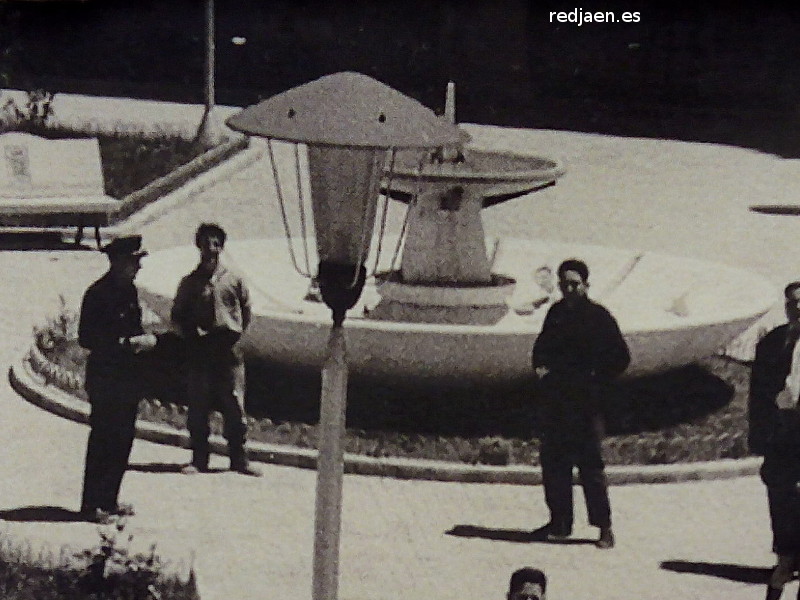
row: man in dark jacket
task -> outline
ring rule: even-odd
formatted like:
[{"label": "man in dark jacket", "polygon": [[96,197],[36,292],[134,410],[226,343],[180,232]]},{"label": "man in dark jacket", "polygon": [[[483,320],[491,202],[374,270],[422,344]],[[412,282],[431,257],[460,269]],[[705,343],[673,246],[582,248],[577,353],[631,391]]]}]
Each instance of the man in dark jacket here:
[{"label": "man in dark jacket", "polygon": [[82,300],[79,324],[79,344],[90,351],[86,371],[86,387],[91,405],[90,426],[84,476],[81,511],[87,520],[105,523],[115,516],[134,514],[132,505],[118,503],[118,495],[134,439],[138,404],[142,396],[140,353],[152,350],[156,344],[156,335],[144,333],[138,294],[133,282],[140,268],[140,259],[148,253],[141,248],[141,236],[127,236],[115,239],[103,248],[111,264],[107,273],[88,288]]},{"label": "man in dark jacket", "polygon": [[626,369],[630,361],[629,350],[615,319],[606,309],[588,298],[588,268],[583,261],[571,259],[563,262],[558,268],[558,283],[563,297],[549,309],[533,348],[532,363],[537,380],[536,399],[540,409],[541,427],[541,447],[540,452],[545,498],[551,517],[549,523],[536,531],[552,540],[571,536],[573,520],[572,469],[577,465],[587,505],[589,522],[600,529],[599,548],[611,548],[615,544],[611,524],[611,513],[601,449],[603,422],[601,411],[602,396],[609,383]]},{"label": "man in dark jacket", "polygon": [[778,556],[777,565],[769,581],[766,598],[774,600],[780,598],[784,584],[791,580],[794,572],[800,567],[800,505],[800,415],[798,411],[798,395],[800,391],[800,348],[797,343],[800,336],[800,282],[791,282],[784,290],[787,323],[772,330],[758,343],[751,373],[749,405],[749,443],[751,452],[765,456],[760,473],[767,488],[769,511],[773,535],[773,548]]}]

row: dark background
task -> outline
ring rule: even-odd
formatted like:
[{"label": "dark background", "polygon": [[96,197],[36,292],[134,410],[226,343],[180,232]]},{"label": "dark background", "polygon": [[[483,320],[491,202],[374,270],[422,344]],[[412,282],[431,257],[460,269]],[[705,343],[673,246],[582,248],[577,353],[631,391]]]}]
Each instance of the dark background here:
[{"label": "dark background", "polygon": [[[376,1],[216,0],[217,39],[216,99],[219,104],[246,105],[325,74],[349,69],[369,74],[441,112],[447,80],[456,81],[458,121],[729,143],[756,148],[786,156],[800,156],[800,67],[800,8],[787,8],[785,3],[659,3],[638,1],[414,0]],[[204,1],[198,0],[100,0],[33,2],[0,0],[1,66],[5,87],[202,103],[204,90]],[[639,24],[550,24],[549,11],[576,9],[641,11]],[[231,43],[235,35],[248,39],[241,47]]]}]

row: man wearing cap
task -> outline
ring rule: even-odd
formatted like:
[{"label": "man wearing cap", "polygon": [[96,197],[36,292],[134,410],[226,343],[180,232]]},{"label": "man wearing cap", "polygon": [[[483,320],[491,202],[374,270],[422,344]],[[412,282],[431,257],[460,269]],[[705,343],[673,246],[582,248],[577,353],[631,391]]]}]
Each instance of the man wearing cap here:
[{"label": "man wearing cap", "polygon": [[133,515],[133,506],[118,503],[119,491],[134,439],[138,404],[142,396],[140,354],[152,350],[158,341],[154,334],[144,332],[138,294],[133,282],[141,266],[140,261],[147,253],[142,247],[141,236],[134,235],[116,238],[102,249],[110,263],[109,270],[86,290],[82,301],[79,324],[79,344],[89,352],[86,370],[86,388],[91,405],[90,428],[87,449],[81,506],[81,513],[89,520],[104,523],[116,516]]},{"label": "man wearing cap", "polygon": [[191,440],[192,460],[182,471],[187,474],[209,471],[209,413],[214,405],[218,406],[224,418],[223,433],[228,443],[231,469],[244,475],[259,476],[261,472],[249,465],[245,447],[247,421],[244,404],[245,394],[245,366],[238,342],[251,320],[250,294],[247,286],[240,277],[221,263],[220,258],[226,239],[226,233],[218,224],[202,223],[195,232],[195,243],[200,253],[200,260],[196,268],[182,279],[178,287],[171,312],[172,322],[179,335],[185,340],[187,361],[187,386],[189,409],[187,423]]},{"label": "man wearing cap", "polygon": [[558,267],[558,284],[563,297],[550,307],[532,351],[532,365],[537,381],[536,397],[541,409],[541,447],[540,452],[545,500],[551,515],[550,522],[535,532],[554,540],[571,536],[573,520],[572,469],[577,466],[587,506],[590,524],[601,529],[597,547],[605,549],[612,548],[615,542],[611,526],[611,512],[601,450],[603,427],[601,399],[605,389],[613,379],[625,371],[630,361],[629,350],[616,321],[607,309],[588,298],[588,266],[582,260],[568,259]]}]

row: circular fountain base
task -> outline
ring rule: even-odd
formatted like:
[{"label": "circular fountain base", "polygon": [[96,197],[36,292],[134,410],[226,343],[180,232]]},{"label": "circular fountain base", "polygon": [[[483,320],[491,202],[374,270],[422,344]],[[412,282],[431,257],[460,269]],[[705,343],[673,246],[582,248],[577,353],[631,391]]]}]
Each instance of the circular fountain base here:
[{"label": "circular fountain base", "polygon": [[[780,300],[780,290],[757,274],[720,264],[634,250],[531,240],[503,239],[493,267],[517,282],[508,304],[515,307],[540,292],[532,279],[535,269],[546,265],[554,273],[561,260],[571,257],[583,258],[590,266],[590,296],[608,307],[616,317],[631,349],[632,361],[627,373],[633,376],[662,371],[691,363],[721,350]],[[516,311],[500,306],[504,314],[495,322],[484,324],[457,324],[379,320],[373,314],[382,299],[373,280],[368,281],[359,303],[349,312],[346,322],[349,368],[353,373],[390,379],[456,381],[508,381],[530,377],[530,353],[547,309],[547,303],[532,311]],[[331,321],[330,310],[323,304],[306,299],[309,282],[293,270],[284,239],[231,241],[226,245],[227,263],[243,274],[253,293],[253,321],[243,340],[246,353],[275,363],[317,369],[322,365]],[[196,266],[197,248],[186,246],[152,253],[145,260],[137,280],[144,302],[166,320],[179,279]],[[378,271],[390,271],[390,264],[378,264]]]}]

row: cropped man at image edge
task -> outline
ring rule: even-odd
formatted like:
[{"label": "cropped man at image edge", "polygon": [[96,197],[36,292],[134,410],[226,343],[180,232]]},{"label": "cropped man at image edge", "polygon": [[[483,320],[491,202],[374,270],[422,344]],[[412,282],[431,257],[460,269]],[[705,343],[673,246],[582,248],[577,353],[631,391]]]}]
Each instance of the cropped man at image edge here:
[{"label": "cropped man at image edge", "polygon": [[784,585],[794,577],[794,572],[800,568],[800,458],[800,409],[797,404],[800,390],[800,283],[795,281],[784,287],[785,309],[788,322],[770,331],[757,345],[751,372],[749,404],[749,433],[748,440],[751,452],[764,456],[760,474],[766,488],[773,539],[773,549],[777,555],[777,564],[769,580],[766,592],[766,600],[777,600],[781,596]]},{"label": "cropped man at image edge", "polygon": [[605,549],[612,548],[615,542],[611,525],[611,512],[601,448],[604,427],[601,404],[603,396],[612,380],[624,372],[630,361],[629,350],[616,321],[607,309],[588,298],[588,267],[582,260],[568,259],[557,268],[558,284],[563,297],[549,308],[532,352],[532,366],[537,380],[535,395],[541,420],[541,445],[540,452],[545,500],[550,513],[550,521],[535,532],[553,541],[571,536],[573,523],[572,468],[577,465],[587,506],[590,525],[601,528],[597,547]]},{"label": "cropped man at image edge", "polygon": [[509,590],[507,594],[507,600],[546,600],[547,579],[545,574],[542,570],[532,567],[524,567],[517,570],[511,575],[509,583]]},{"label": "cropped man at image edge", "polygon": [[89,351],[86,370],[86,388],[91,405],[90,426],[86,457],[81,507],[81,513],[88,520],[105,524],[115,517],[135,514],[132,505],[118,503],[118,496],[135,435],[135,423],[139,401],[143,396],[140,354],[153,350],[157,342],[156,335],[143,332],[142,313],[137,290],[133,282],[140,268],[140,261],[147,253],[141,246],[141,235],[118,237],[101,249],[108,257],[110,266],[107,272],[87,289],[82,300],[79,323],[79,344]]},{"label": "cropped man at image edge", "polygon": [[195,232],[195,243],[200,253],[200,260],[196,268],[182,279],[178,287],[171,312],[172,322],[185,343],[187,362],[188,425],[191,440],[192,462],[182,470],[186,474],[209,471],[209,415],[215,403],[221,411],[224,419],[223,433],[228,443],[231,470],[250,476],[260,476],[260,471],[249,465],[245,447],[247,424],[244,402],[245,398],[245,366],[238,342],[251,321],[251,310],[249,290],[241,278],[222,264],[220,257],[226,241],[226,233],[218,224],[202,223]]}]

